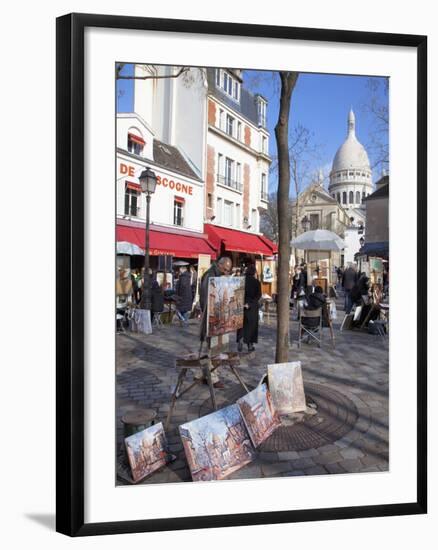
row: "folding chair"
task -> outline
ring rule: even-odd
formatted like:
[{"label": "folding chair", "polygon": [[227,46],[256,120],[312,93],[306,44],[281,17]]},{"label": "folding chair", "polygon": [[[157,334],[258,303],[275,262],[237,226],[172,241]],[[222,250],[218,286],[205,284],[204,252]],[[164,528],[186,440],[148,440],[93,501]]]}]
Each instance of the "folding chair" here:
[{"label": "folding chair", "polygon": [[152,325],[157,327],[160,326],[164,326],[163,322],[161,317],[163,313],[163,311],[161,312],[154,312],[154,315]]},{"label": "folding chair", "polygon": [[[314,310],[309,310],[304,308],[300,308],[299,318],[298,337],[298,347],[301,347],[301,344],[303,332],[306,334],[308,339],[312,338],[318,342],[319,347],[321,347],[322,337],[322,307]],[[318,319],[317,325],[315,322],[314,319]],[[311,322],[306,322],[308,320]]]}]

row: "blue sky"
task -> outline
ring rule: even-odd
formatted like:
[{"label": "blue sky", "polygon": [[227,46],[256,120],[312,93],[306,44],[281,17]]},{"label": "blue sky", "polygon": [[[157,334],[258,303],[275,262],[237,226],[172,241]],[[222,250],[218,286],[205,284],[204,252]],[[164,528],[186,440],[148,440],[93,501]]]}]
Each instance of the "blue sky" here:
[{"label": "blue sky", "polygon": [[[372,166],[375,161],[374,151],[370,146],[372,133],[376,123],[372,115],[367,111],[366,106],[370,99],[370,77],[365,76],[301,73],[299,77],[293,93],[290,126],[302,125],[309,130],[315,151],[309,161],[310,171],[317,173],[320,167],[326,177],[328,175],[334,155],[346,137],[348,112],[352,106],[356,116],[356,136],[367,149]],[[273,156],[277,154],[274,130],[278,115],[279,101],[279,73],[247,70],[244,73],[244,85],[253,91],[262,94],[268,101],[267,124],[270,135],[269,153]],[[123,80],[118,82],[118,91],[122,91],[117,100],[118,112],[132,112],[133,81]],[[388,106],[388,97],[384,90],[384,78],[372,77],[375,85],[374,94],[379,103]],[[277,173],[270,173],[269,192],[275,191],[277,185]],[[381,167],[373,171],[374,182],[381,176]],[[132,66],[125,66],[124,72],[132,71]]]}]

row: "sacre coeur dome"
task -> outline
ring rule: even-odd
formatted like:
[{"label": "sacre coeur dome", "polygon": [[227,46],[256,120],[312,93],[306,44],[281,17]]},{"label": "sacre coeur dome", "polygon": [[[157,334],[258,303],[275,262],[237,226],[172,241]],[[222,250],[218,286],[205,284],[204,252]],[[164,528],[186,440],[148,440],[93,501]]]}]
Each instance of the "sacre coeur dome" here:
[{"label": "sacre coeur dome", "polygon": [[354,169],[370,171],[370,162],[366,150],[357,139],[355,133],[355,117],[353,111],[350,110],[348,121],[348,134],[346,139],[337,152],[334,158],[332,168],[332,173],[350,169]]}]

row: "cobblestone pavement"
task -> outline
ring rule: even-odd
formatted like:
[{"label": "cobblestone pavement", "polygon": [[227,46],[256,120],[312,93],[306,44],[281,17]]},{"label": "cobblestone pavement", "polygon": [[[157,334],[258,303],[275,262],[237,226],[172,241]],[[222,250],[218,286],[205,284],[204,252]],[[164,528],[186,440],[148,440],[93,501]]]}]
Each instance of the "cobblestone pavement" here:
[{"label": "cobblestone pavement", "polygon": [[[325,441],[315,439],[315,445],[301,450],[288,440],[286,431],[274,435],[256,451],[255,461],[232,474],[228,479],[258,478],[265,477],[388,471],[388,339],[360,331],[340,332],[339,328],[343,315],[338,303],[338,319],[335,323],[336,347],[331,346],[328,329],[324,329],[324,340],[321,348],[314,344],[303,344],[299,350],[297,346],[297,322],[291,321],[291,338],[290,361],[301,360],[306,397],[318,405],[314,422],[336,420],[339,426],[344,422],[344,427],[339,438]],[[170,396],[177,377],[174,365],[175,356],[198,350],[198,322],[192,319],[188,327],[173,324],[155,328],[152,336],[128,332],[117,335],[117,453],[121,461],[123,445],[123,428],[121,416],[139,407],[153,408],[157,413],[157,421],[165,421],[169,408]],[[141,483],[157,483],[187,481],[191,479],[178,431],[178,425],[213,411],[207,386],[199,384],[177,401],[169,428],[166,433],[171,452],[177,459]],[[255,387],[266,370],[266,365],[274,362],[276,317],[271,315],[270,322],[261,324],[256,352],[239,370],[250,388]],[[220,375],[225,387],[215,391],[219,408],[232,403],[245,392],[228,369],[222,368]],[[236,349],[236,344],[231,340],[230,349]],[[127,483],[118,476],[117,484]]]}]

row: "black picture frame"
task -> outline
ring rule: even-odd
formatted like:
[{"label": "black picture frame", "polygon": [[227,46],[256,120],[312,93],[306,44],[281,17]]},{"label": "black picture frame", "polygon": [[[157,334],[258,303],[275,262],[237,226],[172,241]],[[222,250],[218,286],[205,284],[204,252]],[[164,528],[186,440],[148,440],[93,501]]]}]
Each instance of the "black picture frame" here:
[{"label": "black picture frame", "polygon": [[[56,375],[57,411],[57,467],[56,530],[70,536],[78,536],[265,524],[416,514],[424,514],[427,510],[427,419],[426,412],[427,390],[427,319],[426,315],[427,291],[427,185],[427,37],[423,36],[229,23],[132,17],[90,14],[68,14],[57,19],[57,130],[57,201],[57,371]],[[84,29],[91,27],[206,34],[379,45],[414,47],[417,53],[417,132],[417,264],[421,272],[421,284],[417,285],[418,314],[417,319],[417,499],[413,502],[351,507],[192,517],[97,523],[84,523],[84,231]]]}]

